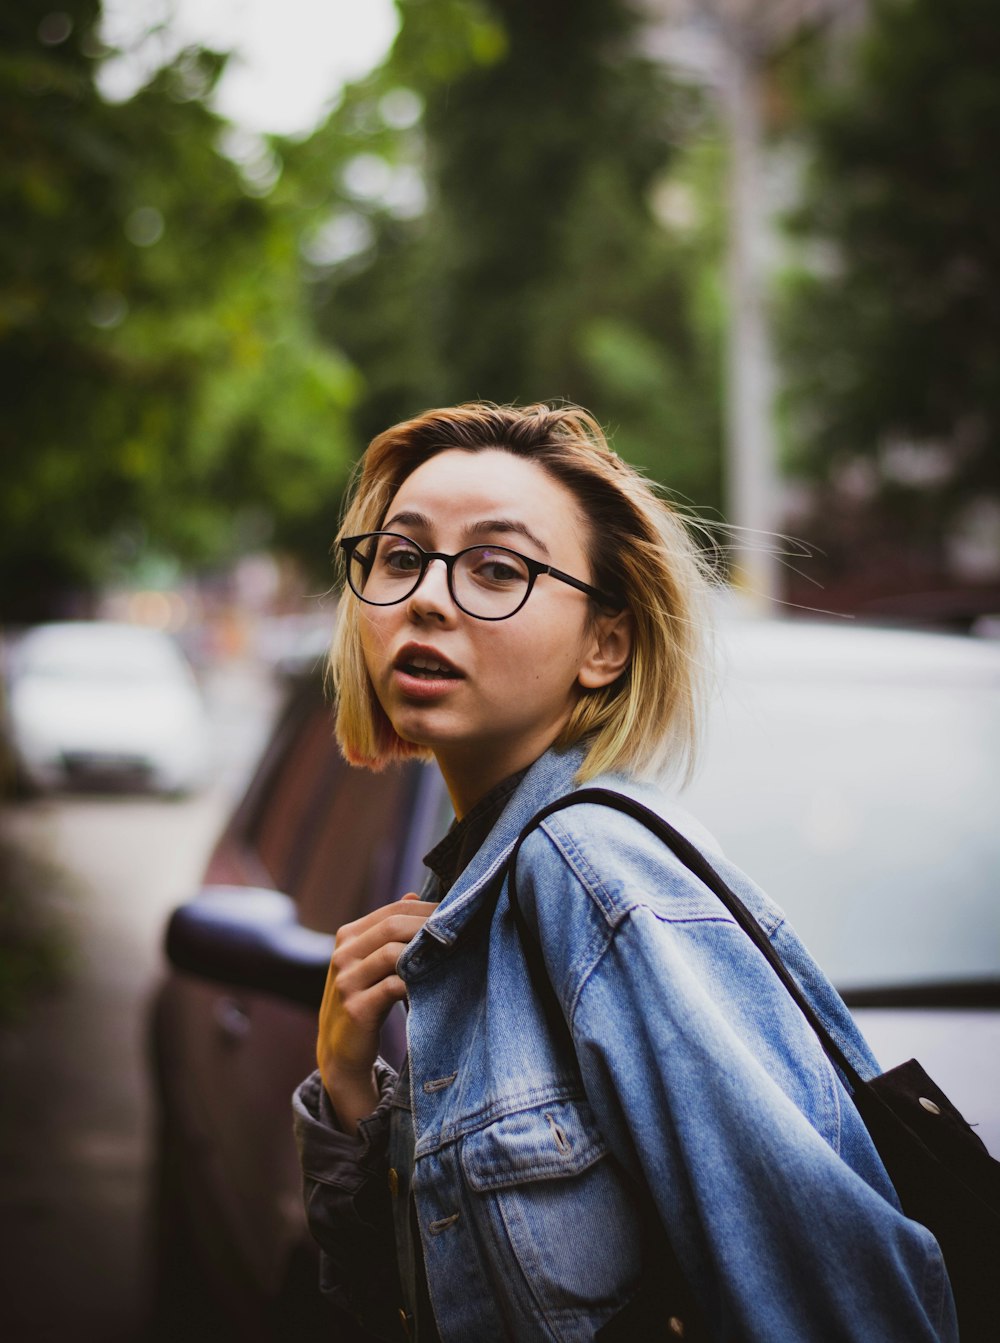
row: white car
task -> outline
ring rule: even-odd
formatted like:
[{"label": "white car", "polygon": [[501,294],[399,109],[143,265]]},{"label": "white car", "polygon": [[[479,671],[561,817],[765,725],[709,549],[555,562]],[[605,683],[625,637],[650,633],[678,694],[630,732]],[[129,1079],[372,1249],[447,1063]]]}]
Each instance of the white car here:
[{"label": "white car", "polygon": [[704,768],[679,800],[713,832],[726,853],[775,898],[851,1008],[885,1069],[915,1056],[978,1131],[994,1155],[1000,1156],[1000,722],[1000,642],[821,622],[747,621],[723,622],[721,688],[709,723]]},{"label": "white car", "polygon": [[168,635],[149,628],[109,622],[76,621],[39,625],[26,632],[11,648],[8,660],[7,713],[9,734],[17,772],[28,790],[47,790],[86,785],[131,787],[172,794],[191,792],[206,780],[208,767],[208,729],[201,696],[189,665]]}]

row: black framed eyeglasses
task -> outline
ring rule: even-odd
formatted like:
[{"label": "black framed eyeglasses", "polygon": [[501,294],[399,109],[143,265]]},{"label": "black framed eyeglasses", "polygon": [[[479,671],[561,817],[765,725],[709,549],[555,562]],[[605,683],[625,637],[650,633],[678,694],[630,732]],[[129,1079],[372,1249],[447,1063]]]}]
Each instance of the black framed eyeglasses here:
[{"label": "black framed eyeglasses", "polygon": [[468,615],[481,620],[504,620],[516,614],[525,604],[539,575],[548,575],[579,590],[609,609],[621,610],[623,602],[558,569],[500,545],[475,545],[453,554],[426,551],[411,538],[394,532],[374,532],[341,539],[340,545],[345,554],[349,587],[362,601],[377,606],[387,606],[406,600],[419,586],[431,561],[441,560],[446,567],[449,591],[456,606]]}]

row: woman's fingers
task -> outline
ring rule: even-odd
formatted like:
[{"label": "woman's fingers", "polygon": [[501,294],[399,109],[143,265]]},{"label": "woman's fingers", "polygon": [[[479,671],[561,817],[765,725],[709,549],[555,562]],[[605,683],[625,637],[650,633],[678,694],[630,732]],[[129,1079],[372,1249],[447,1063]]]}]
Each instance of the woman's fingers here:
[{"label": "woman's fingers", "polygon": [[412,892],[401,900],[380,908],[341,928],[337,935],[320,1012],[317,1056],[329,1092],[336,1089],[335,1078],[368,1076],[377,1054],[380,1027],[394,1004],[405,998],[405,984],[396,973],[396,961],[437,905],[421,901]]},{"label": "woman's fingers", "polygon": [[396,973],[398,959],[428,916],[422,915],[411,918],[401,916],[389,917],[355,937],[342,938],[339,933],[331,961],[324,1001],[324,1012],[346,1016],[355,1028],[376,1034],[392,1004],[405,996],[405,985]]},{"label": "woman's fingers", "polygon": [[416,930],[437,907],[435,903],[422,901],[415,895],[411,893],[394,903],[382,906],[356,920],[342,926],[337,933],[338,946],[359,938],[369,938],[372,944],[384,939],[384,925],[400,918],[416,919],[416,927],[409,933],[411,937]]},{"label": "woman's fingers", "polygon": [[383,995],[382,990],[388,980],[397,981],[385,991],[394,994],[388,1005],[405,994],[405,985],[396,972],[396,963],[408,943],[387,942],[363,959],[350,961],[338,967],[336,960],[330,962],[334,980],[333,991],[339,1001],[361,1020],[377,1010]]},{"label": "woman's fingers", "polygon": [[[345,926],[338,931],[332,961],[335,971],[341,974],[355,964],[369,963],[374,967],[379,962],[370,960],[386,946],[396,947],[396,958],[417,933],[436,906],[422,902],[410,901],[388,907],[383,918],[364,927],[357,923]],[[401,912],[405,904],[407,912]]]}]

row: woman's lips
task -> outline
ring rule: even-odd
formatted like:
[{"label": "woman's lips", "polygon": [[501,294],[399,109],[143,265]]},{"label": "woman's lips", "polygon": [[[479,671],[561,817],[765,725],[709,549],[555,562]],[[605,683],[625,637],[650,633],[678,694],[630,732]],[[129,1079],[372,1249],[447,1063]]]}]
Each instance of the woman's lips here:
[{"label": "woman's lips", "polygon": [[393,664],[395,668],[419,675],[425,675],[431,678],[437,673],[450,679],[461,677],[461,672],[447,657],[431,646],[411,642],[404,645],[395,656]]},{"label": "woman's lips", "polygon": [[445,658],[432,649],[416,645],[408,645],[401,650],[394,661],[392,676],[397,687],[410,698],[435,698],[445,693],[463,678],[461,673]]}]

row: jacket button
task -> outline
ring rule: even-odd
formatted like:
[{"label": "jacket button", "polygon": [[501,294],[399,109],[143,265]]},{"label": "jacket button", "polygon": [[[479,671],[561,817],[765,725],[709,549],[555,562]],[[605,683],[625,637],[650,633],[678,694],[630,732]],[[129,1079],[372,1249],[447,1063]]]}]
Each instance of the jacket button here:
[{"label": "jacket button", "polygon": [[396,1198],[398,1194],[399,1182],[397,1170],[394,1168],[389,1168],[387,1175],[387,1181],[389,1190],[392,1197]]},{"label": "jacket button", "polygon": [[677,1338],[683,1338],[685,1334],[685,1328],[683,1320],[676,1316],[670,1316],[667,1321],[667,1328],[670,1335]]}]

